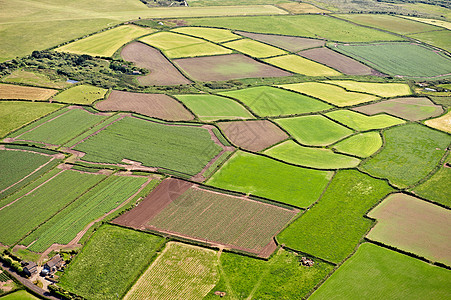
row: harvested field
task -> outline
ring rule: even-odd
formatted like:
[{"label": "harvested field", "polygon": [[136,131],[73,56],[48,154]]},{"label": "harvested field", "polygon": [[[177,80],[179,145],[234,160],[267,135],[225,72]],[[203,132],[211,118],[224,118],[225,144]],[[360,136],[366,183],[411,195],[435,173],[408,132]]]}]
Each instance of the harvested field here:
[{"label": "harvested field", "polygon": [[189,84],[192,82],[186,78],[167,60],[165,56],[160,53],[160,51],[145,44],[137,42],[132,42],[124,47],[121,51],[121,55],[124,60],[134,62],[139,68],[144,68],[149,70],[149,74],[143,76],[139,76],[137,79],[140,84],[145,86],[152,85],[170,85]]},{"label": "harvested field", "polygon": [[189,35],[206,39],[212,41],[216,43],[220,43],[241,38],[240,36],[235,34],[228,30],[216,28],[200,27],[183,27],[179,28],[173,29],[171,30],[178,33],[183,33]]},{"label": "harvested field", "polygon": [[451,265],[451,230],[445,230],[451,228],[451,211],[406,194],[400,193],[389,195],[381,204],[371,210],[368,216],[378,220],[376,224],[367,235],[368,238],[402,250],[419,255],[433,261]]},{"label": "harvested field", "polygon": [[311,4],[307,3],[294,2],[291,2],[287,3],[281,3],[276,5],[288,11],[293,14],[316,14],[327,13],[331,11],[329,11],[321,9]]},{"label": "harvested field", "polygon": [[330,118],[340,123],[345,125],[358,131],[366,131],[370,130],[381,129],[405,123],[405,121],[401,119],[385,114],[379,114],[372,116],[368,116],[351,110],[341,109],[324,114]]},{"label": "harvested field", "polygon": [[409,97],[407,98],[397,98],[363,106],[353,108],[353,110],[370,115],[382,113],[387,113],[405,119],[412,121],[417,121],[441,115],[443,112],[443,108],[439,105],[435,104],[426,97]]},{"label": "harvested field", "polygon": [[400,96],[404,96],[411,95],[412,92],[408,84],[402,83],[387,83],[367,82],[363,82],[348,80],[331,80],[324,82],[330,84],[337,85],[351,91],[366,93],[372,94],[381,97],[387,97],[387,98]]},{"label": "harvested field", "polygon": [[330,67],[348,75],[379,75],[380,73],[357,61],[327,48],[314,48],[297,53],[301,56],[312,60]]},{"label": "harvested field", "polygon": [[56,90],[42,88],[21,86],[17,85],[7,84],[0,84],[0,99],[9,100],[46,100],[58,92]]},{"label": "harvested field", "polygon": [[196,80],[205,81],[221,81],[233,79],[262,77],[260,78],[274,77],[289,76],[293,74],[282,70],[256,61],[250,58],[240,54],[233,54],[229,55],[223,55],[207,57],[202,57],[179,59],[173,61],[191,77]]},{"label": "harvested field", "polygon": [[451,133],[451,112],[448,112],[448,113],[438,118],[425,121],[425,124],[429,126],[430,127],[440,130],[450,133]]},{"label": "harvested field", "polygon": [[113,90],[106,100],[96,103],[96,108],[103,111],[129,111],[152,117],[173,121],[191,120],[195,118],[182,104],[170,97],[164,94],[155,94],[135,93]]},{"label": "harvested field", "polygon": [[225,46],[233,49],[239,52],[258,58],[274,56],[280,55],[287,54],[287,52],[278,48],[256,41],[249,39],[242,39],[234,41],[229,42],[222,44]]},{"label": "harvested field", "polygon": [[361,133],[352,136],[346,139],[339,142],[333,146],[333,149],[341,153],[353,155],[360,157],[368,157],[373,154],[382,147],[383,144],[382,139],[379,133],[374,131],[370,131],[372,132]]},{"label": "harvested field", "polygon": [[87,105],[92,104],[95,100],[103,99],[108,90],[101,88],[85,84],[82,84],[68,89],[60,93],[51,99],[52,103],[54,101],[68,103]]},{"label": "harvested field", "polygon": [[299,56],[288,54],[290,55],[285,55],[271,58],[263,59],[264,61],[268,63],[289,71],[309,76],[338,76],[342,74],[335,70],[318,63],[312,61]]},{"label": "harvested field", "polygon": [[277,126],[271,122],[266,120],[257,120],[255,121],[247,121],[225,122],[218,123],[218,125],[224,133],[230,140],[233,144],[247,150],[256,152],[261,151],[271,146],[288,138],[287,134]]},{"label": "harvested field", "polygon": [[295,209],[289,209],[239,197],[206,190],[194,184],[174,179],[166,179],[136,207],[115,219],[113,222],[120,225],[142,230],[148,229],[205,242],[214,246],[220,245],[256,254],[263,257],[268,257],[276,247],[272,239],[300,210]]},{"label": "harvested field", "polygon": [[249,38],[269,44],[289,51],[291,52],[295,52],[311,48],[324,46],[325,42],[324,40],[313,39],[309,38],[304,38],[292,36],[288,36],[271,34],[264,34],[236,31],[236,33]]}]

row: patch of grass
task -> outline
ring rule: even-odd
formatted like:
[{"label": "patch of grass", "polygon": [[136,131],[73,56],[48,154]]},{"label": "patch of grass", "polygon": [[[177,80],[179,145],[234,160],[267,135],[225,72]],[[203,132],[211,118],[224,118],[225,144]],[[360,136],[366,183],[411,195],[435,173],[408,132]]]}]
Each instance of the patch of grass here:
[{"label": "patch of grass", "polygon": [[233,50],[231,50],[209,42],[204,42],[202,43],[190,45],[183,47],[166,50],[165,53],[169,58],[182,58],[189,57],[206,56],[226,54],[231,54]]},{"label": "patch of grass", "polygon": [[66,82],[66,80],[58,75],[57,75],[52,72],[40,72],[30,71],[22,69],[18,69],[13,72],[9,75],[3,78],[2,81],[8,83],[14,83],[32,85],[42,87],[52,88],[59,89],[65,88],[70,86],[71,84]]},{"label": "patch of grass", "polygon": [[362,82],[346,80],[333,80],[324,82],[327,83],[337,85],[342,87],[348,90],[358,92],[369,93],[381,97],[390,97],[403,96],[410,95],[412,92],[408,84],[400,83],[384,83]]},{"label": "patch of grass", "polygon": [[39,262],[38,261],[41,256],[40,254],[33,252],[27,249],[19,248],[17,248],[12,252],[21,259],[27,261]]},{"label": "patch of grass", "polygon": [[451,34],[450,30],[438,30],[440,31],[435,31],[420,33],[413,34],[409,35],[409,37],[423,42],[431,45],[445,50],[449,52],[451,51],[451,44],[450,40],[451,38]]},{"label": "patch of grass", "polygon": [[278,48],[256,41],[249,39],[242,39],[233,41],[223,44],[224,46],[228,47],[245,54],[255,57],[259,58],[280,55],[287,54],[287,52]]},{"label": "patch of grass", "polygon": [[252,5],[273,4],[284,3],[288,1],[286,0],[233,0],[226,0],[218,2],[217,0],[189,0],[187,1],[190,7],[207,6],[205,7],[212,6],[234,5]]},{"label": "patch of grass", "polygon": [[25,290],[20,290],[15,292],[14,292],[5,296],[1,297],[2,300],[39,300],[39,298],[38,298],[33,295],[29,293]]},{"label": "patch of grass", "polygon": [[365,131],[385,128],[405,123],[405,121],[401,119],[385,114],[379,114],[372,116],[368,116],[354,111],[346,110],[337,110],[325,114],[332,119],[354,129],[358,131]]},{"label": "patch of grass", "polygon": [[313,61],[307,59],[297,55],[292,55],[290,54],[271,58],[263,59],[263,61],[281,68],[292,72],[309,76],[338,76],[342,74],[335,70]]},{"label": "patch of grass", "polygon": [[360,157],[368,157],[376,152],[383,144],[382,139],[379,133],[371,131],[373,132],[360,133],[337,143],[333,147],[337,152],[353,155]]},{"label": "patch of grass", "polygon": [[71,88],[66,90],[52,98],[52,101],[56,101],[60,102],[78,104],[87,105],[92,104],[95,100],[103,99],[108,90],[85,84],[83,84]]},{"label": "patch of grass", "polygon": [[451,111],[449,111],[449,112],[442,116],[438,118],[432,119],[425,121],[425,124],[430,127],[443,131],[450,133],[451,133]]},{"label": "patch of grass", "polygon": [[444,20],[432,19],[423,18],[407,16],[401,16],[404,18],[408,19],[413,20],[424,23],[441,27],[451,30],[451,22],[445,21]]},{"label": "patch of grass", "polygon": [[221,43],[232,40],[241,38],[241,36],[235,34],[228,30],[216,28],[194,27],[183,27],[177,28],[171,30],[178,33],[183,33],[189,35],[206,39],[212,41],[216,43]]},{"label": "patch of grass", "polygon": [[321,199],[310,209],[278,235],[278,241],[289,247],[338,264],[351,253],[372,225],[373,221],[363,217],[369,209],[393,190],[385,181],[372,178],[355,170],[340,170],[335,176]]}]

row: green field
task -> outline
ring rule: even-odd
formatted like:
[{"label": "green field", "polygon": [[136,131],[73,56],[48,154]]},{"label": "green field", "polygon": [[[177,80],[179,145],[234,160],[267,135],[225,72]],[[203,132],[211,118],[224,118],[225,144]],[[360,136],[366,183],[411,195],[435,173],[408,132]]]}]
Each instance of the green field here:
[{"label": "green field", "polygon": [[361,133],[357,134],[337,143],[333,147],[336,151],[347,154],[353,155],[364,158],[369,156],[373,154],[382,147],[383,144],[382,139],[379,133],[373,131],[371,132]]},{"label": "green field", "polygon": [[405,123],[405,121],[401,119],[385,114],[379,114],[372,116],[368,116],[354,111],[346,110],[337,110],[327,113],[326,112],[326,116],[340,123],[345,125],[358,131],[365,131],[385,128]]},{"label": "green field", "polygon": [[400,187],[406,187],[414,184],[426,176],[434,169],[444,154],[451,140],[450,136],[444,133],[439,132],[419,124],[408,124],[408,125],[396,127],[389,129],[384,132],[385,144],[384,148],[376,155],[371,159],[363,164],[361,169],[369,173],[374,176],[386,178],[393,184]]},{"label": "green field", "polygon": [[2,79],[3,82],[8,83],[12,83],[30,85],[41,87],[60,89],[69,87],[72,85],[66,82],[66,80],[58,76],[54,73],[50,72],[53,76],[51,77],[57,77],[57,79],[53,78],[52,79],[46,74],[33,71],[29,71],[22,69],[18,69]]},{"label": "green field", "polygon": [[437,31],[433,31],[421,33],[418,33],[409,35],[409,37],[416,39],[431,45],[437,47],[441,48],[449,52],[451,51],[451,34],[450,30],[441,30]]},{"label": "green field", "polygon": [[164,241],[163,238],[140,232],[109,225],[104,225],[94,234],[83,249],[67,268],[64,274],[60,279],[60,286],[73,292],[87,299],[113,299],[122,298],[135,281],[149,264]]},{"label": "green field", "polygon": [[3,300],[38,300],[40,299],[29,293],[25,290],[21,290],[14,292],[0,298]]},{"label": "green field", "polygon": [[208,162],[221,151],[221,147],[214,143],[209,132],[203,128],[192,126],[172,126],[131,117],[125,117],[75,147],[75,149],[87,153],[82,159],[86,161],[117,164],[121,162],[124,158],[140,162],[145,166],[160,167],[185,173],[191,175],[198,174]]},{"label": "green field", "polygon": [[372,94],[381,97],[390,97],[403,96],[410,95],[412,92],[408,84],[400,83],[381,83],[365,82],[361,82],[345,80],[332,80],[330,81],[325,81],[325,83],[337,85],[342,87],[350,91],[366,93]]},{"label": "green field", "polygon": [[360,246],[355,255],[343,264],[310,298],[311,300],[330,299],[407,299],[446,299],[449,295],[449,283],[451,279],[451,273],[446,269],[436,266],[431,265],[419,260],[375,245],[370,243],[365,243]]},{"label": "green field", "polygon": [[263,61],[286,70],[296,73],[309,76],[338,76],[342,74],[335,70],[313,61],[307,59],[297,55],[292,55],[290,54],[271,58],[263,59]]},{"label": "green field", "polygon": [[308,147],[302,146],[290,140],[277,145],[263,152],[263,153],[280,160],[286,161],[286,162],[303,166],[322,169],[331,169],[352,168],[358,166],[360,160],[356,158],[345,155],[338,154],[328,149]]},{"label": "green field", "polygon": [[108,90],[100,88],[94,86],[82,84],[66,90],[52,98],[52,101],[67,103],[87,105],[92,104],[95,100],[103,99]]},{"label": "green field", "polygon": [[280,55],[287,54],[287,52],[278,48],[256,41],[249,39],[242,39],[222,44],[226,47],[231,48],[242,53],[249,55],[253,57],[260,58]]},{"label": "green field", "polygon": [[353,131],[320,115],[311,115],[309,116],[305,116],[280,119],[276,120],[277,125],[278,124],[290,133],[292,137],[302,144],[316,146],[323,146],[331,144],[353,133]]},{"label": "green field", "polygon": [[337,173],[320,201],[278,235],[278,241],[289,247],[335,263],[339,263],[352,253],[359,242],[374,223],[372,220],[363,217],[369,209],[393,190],[385,181],[372,178],[355,170],[342,170]]},{"label": "green field", "polygon": [[205,39],[217,43],[222,43],[228,41],[242,38],[242,37],[231,32],[232,31],[216,28],[194,27],[183,27],[177,28],[172,30],[172,31],[189,35]]},{"label": "green field", "polygon": [[239,151],[232,156],[207,182],[207,184],[221,188],[237,191],[267,198],[300,207],[306,207],[313,203],[319,197],[331,178],[332,174],[331,172],[306,169],[289,165],[261,156]]},{"label": "green field", "polygon": [[253,112],[262,117],[269,116],[277,116],[299,114],[315,112],[329,109],[331,106],[322,102],[307,96],[277,88],[266,86],[262,86],[258,87],[253,87],[245,89],[219,93],[223,95],[237,99],[250,108]]}]

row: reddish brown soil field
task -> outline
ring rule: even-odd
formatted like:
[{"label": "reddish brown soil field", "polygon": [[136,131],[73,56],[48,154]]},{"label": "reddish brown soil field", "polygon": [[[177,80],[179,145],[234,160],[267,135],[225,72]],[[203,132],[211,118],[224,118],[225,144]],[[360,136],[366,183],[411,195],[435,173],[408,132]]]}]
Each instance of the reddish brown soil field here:
[{"label": "reddish brown soil field", "polygon": [[0,84],[0,99],[15,100],[19,99],[22,100],[46,100],[58,92],[57,90],[41,88],[34,87],[30,87],[8,84]]},{"label": "reddish brown soil field", "polygon": [[244,149],[257,152],[265,149],[288,138],[288,135],[276,125],[269,121],[263,120],[256,121],[249,121],[221,122],[217,124],[225,134],[232,142],[234,144]]},{"label": "reddish brown soil field", "polygon": [[341,54],[327,48],[316,48],[298,52],[299,55],[312,60],[328,66],[348,75],[377,75],[378,72],[363,64],[353,59]]},{"label": "reddish brown soil field", "polygon": [[167,95],[161,94],[150,94],[126,92],[113,90],[107,99],[96,103],[96,108],[105,111],[129,111],[139,113],[151,117],[174,121],[191,120],[195,117],[177,101]]},{"label": "reddish brown soil field", "polygon": [[192,82],[184,77],[159,51],[149,46],[139,42],[133,42],[124,47],[121,52],[121,56],[127,61],[131,61],[141,68],[149,69],[150,73],[144,76],[138,77],[138,82],[142,85],[146,86],[153,85],[170,85],[189,84]]},{"label": "reddish brown soil field", "polygon": [[200,57],[178,59],[174,60],[174,63],[187,73],[191,77],[196,80],[203,81],[223,81],[232,79],[249,78],[257,78],[276,77],[289,76],[293,74],[282,70],[256,61],[246,56],[239,54],[230,54],[228,55],[223,55]]},{"label": "reddish brown soil field", "polygon": [[261,34],[245,32],[236,31],[235,33],[239,34],[246,37],[259,41],[293,52],[301,51],[302,50],[316,47],[320,47],[324,45],[326,41],[316,39],[296,37],[292,36],[288,36],[267,34]]},{"label": "reddish brown soil field", "polygon": [[432,101],[425,97],[408,97],[406,98],[397,98],[368,105],[353,108],[353,110],[370,115],[381,113],[387,113],[402,118],[412,121],[417,121],[441,115],[444,112],[442,107],[433,103]]}]

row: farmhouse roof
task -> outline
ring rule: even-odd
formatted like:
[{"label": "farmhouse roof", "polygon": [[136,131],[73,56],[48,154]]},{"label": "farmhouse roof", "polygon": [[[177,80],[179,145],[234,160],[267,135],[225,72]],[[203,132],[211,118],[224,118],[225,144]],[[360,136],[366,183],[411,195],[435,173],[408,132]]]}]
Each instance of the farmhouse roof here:
[{"label": "farmhouse roof", "polygon": [[37,264],[34,262],[28,262],[26,266],[24,268],[25,271],[27,271],[32,274],[33,273],[37,272]]},{"label": "farmhouse roof", "polygon": [[57,267],[58,268],[62,266],[63,262],[63,260],[59,254],[57,254],[44,265],[44,267],[48,267],[46,268],[51,269],[55,267]]}]

